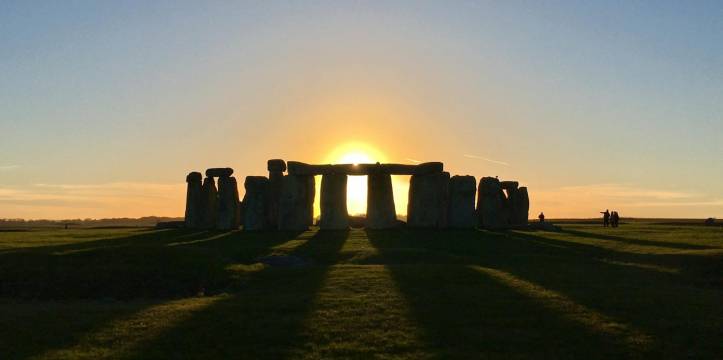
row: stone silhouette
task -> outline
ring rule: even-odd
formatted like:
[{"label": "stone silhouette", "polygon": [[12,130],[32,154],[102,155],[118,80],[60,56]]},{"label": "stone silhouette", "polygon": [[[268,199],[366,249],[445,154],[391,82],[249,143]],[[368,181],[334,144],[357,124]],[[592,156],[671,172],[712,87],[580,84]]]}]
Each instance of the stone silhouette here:
[{"label": "stone silhouette", "polygon": [[366,227],[373,229],[386,229],[396,227],[398,223],[396,216],[396,212],[393,195],[392,179],[390,174],[382,172],[374,172],[368,175],[367,182],[367,206]]},{"label": "stone silhouette", "polygon": [[462,176],[456,175],[450,178],[449,187],[449,204],[447,214],[448,220],[448,226],[452,228],[473,228],[477,225],[477,221],[475,213],[475,204],[476,182],[474,176]]},{"label": "stone silhouette", "polygon": [[411,227],[438,228],[445,228],[447,225],[447,212],[449,192],[449,186],[450,176],[448,172],[441,172],[437,173],[430,173],[422,175],[415,175],[411,176],[408,205],[407,224]]},{"label": "stone silhouette", "polygon": [[[319,225],[321,229],[348,229],[351,223],[346,204],[348,176],[367,175],[367,218],[354,219],[355,227],[362,223],[372,229],[386,229],[396,227],[401,223],[397,220],[391,175],[411,175],[407,212],[407,225],[411,227],[430,228],[473,228],[477,226],[492,229],[527,226],[529,214],[529,199],[527,187],[520,187],[517,181],[501,181],[494,177],[483,177],[477,186],[474,176],[450,176],[441,162],[429,162],[416,165],[398,164],[337,164],[315,165],[273,158],[267,162],[268,178],[261,176],[245,177],[243,201],[239,201],[238,187],[231,168],[211,168],[206,170],[206,177],[201,184],[201,174],[197,172],[188,173],[184,226],[188,228],[231,230],[243,225],[244,230],[275,229],[289,231],[307,230],[314,220],[315,176],[321,175],[321,214]],[[478,202],[475,209],[475,194]],[[218,188],[214,178],[218,178]]]},{"label": "stone silhouette", "polygon": [[202,207],[201,203],[202,193],[202,175],[198,172],[191,172],[186,176],[187,187],[185,217],[185,226],[189,228],[199,228],[202,224]]},{"label": "stone silhouette", "polygon": [[321,217],[319,223],[321,229],[336,230],[349,229],[349,215],[347,209],[346,199],[347,191],[347,176],[343,174],[327,174],[322,176],[321,185]]},{"label": "stone silhouette", "polygon": [[247,176],[244,183],[245,193],[243,202],[244,206],[243,226],[244,230],[260,230],[267,229],[269,226],[267,215],[267,207],[269,203],[268,199],[269,195],[269,179],[261,176]]}]

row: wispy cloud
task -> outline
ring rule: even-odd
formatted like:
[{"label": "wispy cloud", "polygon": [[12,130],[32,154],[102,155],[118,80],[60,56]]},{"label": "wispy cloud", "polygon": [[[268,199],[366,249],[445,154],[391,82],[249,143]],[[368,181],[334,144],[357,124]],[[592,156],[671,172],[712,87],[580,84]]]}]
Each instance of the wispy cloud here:
[{"label": "wispy cloud", "polygon": [[489,162],[505,166],[510,166],[509,163],[501,161],[490,159],[482,156],[467,154],[463,154],[463,156],[467,158],[483,160]]},{"label": "wispy cloud", "polygon": [[409,158],[404,159],[410,162],[418,164],[423,162],[422,161]]},{"label": "wispy cloud", "polygon": [[20,167],[19,165],[0,165],[0,171],[9,171],[14,170]]}]

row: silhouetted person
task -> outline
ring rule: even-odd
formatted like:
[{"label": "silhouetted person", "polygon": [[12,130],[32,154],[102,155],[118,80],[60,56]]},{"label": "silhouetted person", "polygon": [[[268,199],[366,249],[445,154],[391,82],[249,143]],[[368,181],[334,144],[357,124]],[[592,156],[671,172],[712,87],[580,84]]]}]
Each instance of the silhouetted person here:
[{"label": "silhouetted person", "polygon": [[545,216],[543,212],[541,212],[538,217],[540,222],[544,222]]},{"label": "silhouetted person", "polygon": [[619,223],[619,216],[617,211],[613,211],[611,214],[610,222],[612,227],[618,227]]},{"label": "silhouetted person", "polygon": [[611,215],[608,209],[607,208],[605,212],[601,212],[599,213],[603,214],[603,225],[604,227],[608,227],[610,223],[610,217]]}]

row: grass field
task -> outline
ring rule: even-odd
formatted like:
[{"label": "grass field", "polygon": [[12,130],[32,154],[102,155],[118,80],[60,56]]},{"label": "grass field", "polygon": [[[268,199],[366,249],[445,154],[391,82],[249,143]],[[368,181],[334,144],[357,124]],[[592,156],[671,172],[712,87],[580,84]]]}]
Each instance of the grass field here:
[{"label": "grass field", "polygon": [[723,357],[723,228],[633,223],[612,230],[593,225],[565,224],[562,232],[416,231],[369,231],[357,229],[346,232],[262,233],[136,229],[95,229],[0,232],[0,359],[33,358],[384,358],[719,358]]}]

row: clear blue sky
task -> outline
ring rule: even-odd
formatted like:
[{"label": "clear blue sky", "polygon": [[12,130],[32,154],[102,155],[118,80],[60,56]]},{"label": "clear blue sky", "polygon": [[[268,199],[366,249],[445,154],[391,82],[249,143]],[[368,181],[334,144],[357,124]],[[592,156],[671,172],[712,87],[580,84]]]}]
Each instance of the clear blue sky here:
[{"label": "clear blue sky", "polygon": [[52,218],[183,214],[183,178],[188,171],[219,165],[233,166],[239,176],[264,174],[266,159],[276,157],[313,162],[326,160],[328,152],[348,141],[367,143],[385,154],[387,161],[440,160],[454,173],[517,179],[530,188],[534,212],[544,210],[549,217],[565,216],[592,217],[598,209],[617,208],[625,215],[680,217],[723,216],[723,2],[614,1],[586,2],[286,2],[4,1],[0,3],[0,217]]}]

